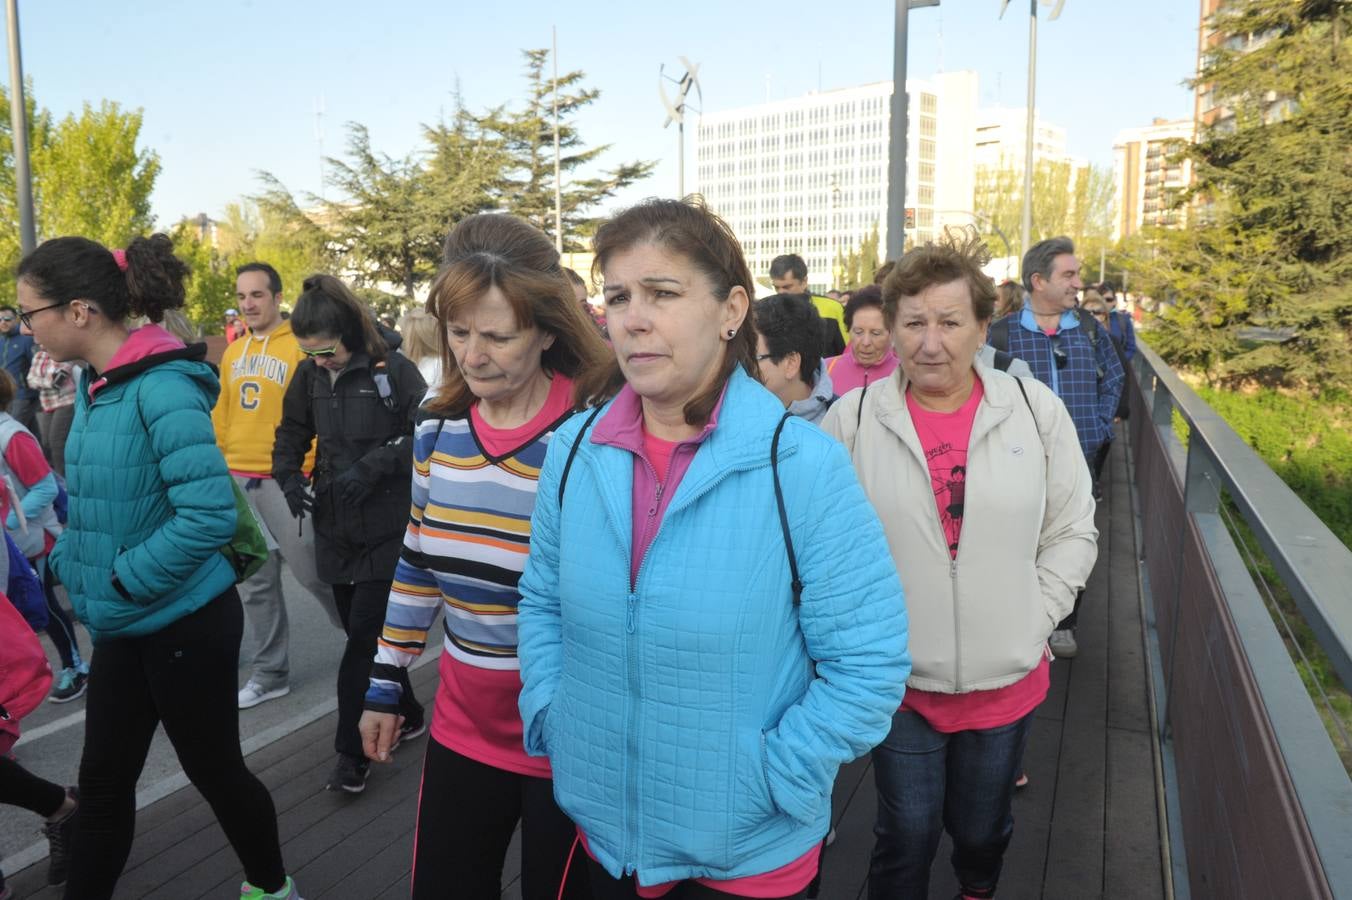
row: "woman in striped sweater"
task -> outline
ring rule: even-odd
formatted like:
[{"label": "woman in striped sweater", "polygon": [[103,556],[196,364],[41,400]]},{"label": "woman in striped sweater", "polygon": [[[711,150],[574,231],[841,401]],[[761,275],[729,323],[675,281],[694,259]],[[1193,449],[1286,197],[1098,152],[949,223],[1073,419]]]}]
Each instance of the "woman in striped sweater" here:
[{"label": "woman in striped sweater", "polygon": [[[554,803],[549,762],[526,755],[517,703],[521,685],[516,648],[517,581],[526,562],[538,474],[552,433],[576,411],[613,394],[609,351],[574,297],[556,252],[545,235],[521,219],[487,213],[466,219],[448,236],[442,269],[431,290],[426,310],[441,321],[442,384],[425,402],[415,430],[411,519],[396,573],[360,727],[366,753],[374,761],[386,761],[397,734],[401,670],[423,651],[438,608],[444,608],[444,635],[437,692],[420,796],[413,868],[413,897],[497,898],[506,850],[519,821],[523,831],[522,893],[527,900],[558,897],[576,830]],[[563,896],[586,896],[579,864]]]}]

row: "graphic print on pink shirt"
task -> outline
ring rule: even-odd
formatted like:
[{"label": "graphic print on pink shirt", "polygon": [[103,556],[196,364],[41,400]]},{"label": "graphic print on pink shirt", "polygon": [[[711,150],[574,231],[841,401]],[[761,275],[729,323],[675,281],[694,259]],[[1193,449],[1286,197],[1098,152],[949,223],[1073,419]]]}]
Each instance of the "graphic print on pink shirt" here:
[{"label": "graphic print on pink shirt", "polygon": [[956,557],[961,531],[965,503],[967,451],[972,427],[978,406],[984,393],[980,379],[974,378],[972,394],[957,411],[949,413],[926,410],[915,401],[909,389],[906,394],[906,402],[927,462],[939,517],[951,556]]}]

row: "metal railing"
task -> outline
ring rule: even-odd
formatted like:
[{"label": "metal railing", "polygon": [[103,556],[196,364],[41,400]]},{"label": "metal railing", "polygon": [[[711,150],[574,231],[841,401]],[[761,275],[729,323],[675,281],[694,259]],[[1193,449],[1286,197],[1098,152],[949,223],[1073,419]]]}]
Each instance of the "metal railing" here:
[{"label": "metal railing", "polygon": [[[1172,758],[1170,790],[1179,813],[1191,888],[1196,896],[1258,897],[1299,896],[1352,897],[1352,784],[1248,566],[1255,561],[1233,540],[1227,498],[1242,517],[1344,684],[1352,688],[1352,554],[1218,414],[1141,340],[1128,384],[1134,416],[1129,420],[1141,536],[1142,583],[1149,602],[1148,639],[1157,662],[1154,681],[1160,732]],[[1173,430],[1175,410],[1189,427],[1186,447]]]}]

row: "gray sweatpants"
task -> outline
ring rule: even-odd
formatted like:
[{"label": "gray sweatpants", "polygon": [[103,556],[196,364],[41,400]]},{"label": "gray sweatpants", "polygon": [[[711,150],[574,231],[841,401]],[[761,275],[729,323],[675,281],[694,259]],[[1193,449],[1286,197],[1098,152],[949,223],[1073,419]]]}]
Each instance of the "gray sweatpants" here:
[{"label": "gray sweatpants", "polygon": [[302,534],[277,483],[271,479],[251,479],[235,476],[265,532],[271,552],[261,569],[237,587],[256,649],[250,678],[266,691],[286,685],[289,678],[289,624],[281,577],[281,564],[285,560],[300,584],[324,610],[333,625],[341,631],[342,625],[330,586],[320,581],[317,575],[313,533],[310,521],[306,521]]}]

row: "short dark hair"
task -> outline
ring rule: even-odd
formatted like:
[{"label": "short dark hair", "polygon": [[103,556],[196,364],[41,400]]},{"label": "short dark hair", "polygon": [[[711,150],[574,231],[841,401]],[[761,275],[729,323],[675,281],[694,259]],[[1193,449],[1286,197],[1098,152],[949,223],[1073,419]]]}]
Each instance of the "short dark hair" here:
[{"label": "short dark hair", "polygon": [[863,287],[854,292],[844,306],[844,318],[847,329],[852,328],[853,317],[859,310],[867,308],[876,308],[883,311],[882,288],[874,283]]},{"label": "short dark hair", "polygon": [[770,278],[781,278],[788,274],[799,280],[806,280],[808,272],[806,264],[802,257],[796,254],[786,254],[775,257],[771,262],[770,273]]},{"label": "short dark hair", "polygon": [[797,353],[800,359],[799,378],[810,387],[815,384],[821,359],[821,348],[823,333],[821,318],[808,294],[776,294],[757,301],[754,310],[757,330],[764,337],[767,350],[772,360],[778,362],[791,353]]},{"label": "short dark hair", "polygon": [[[14,400],[17,388],[14,378],[4,369],[0,368],[0,411],[7,410]],[[1,311],[5,307],[0,307]]]},{"label": "short dark hair", "polygon": [[267,263],[255,261],[239,266],[236,271],[237,277],[248,272],[256,271],[262,272],[268,277],[269,289],[274,295],[282,292],[283,288],[282,279],[274,267]]},{"label": "short dark hair", "polygon": [[1033,274],[1040,274],[1046,281],[1051,278],[1057,256],[1076,253],[1073,242],[1069,237],[1061,236],[1041,241],[1033,245],[1024,255],[1021,266],[1021,278],[1025,290],[1031,293],[1033,289],[1032,278]]},{"label": "short dark hair", "polygon": [[0,312],[11,312],[17,315],[18,311],[16,307],[11,305],[0,305]]},{"label": "short dark hair", "polygon": [[900,260],[883,285],[884,319],[889,328],[895,323],[899,300],[903,297],[915,297],[930,287],[962,280],[968,286],[973,314],[978,322],[988,322],[993,315],[997,291],[993,279],[982,271],[992,258],[988,249],[974,228],[946,228],[939,242],[929,242],[906,253]]}]

